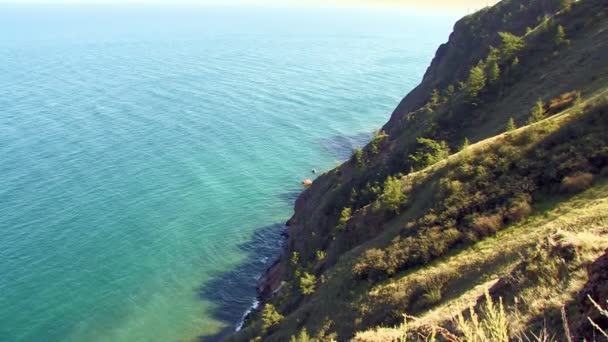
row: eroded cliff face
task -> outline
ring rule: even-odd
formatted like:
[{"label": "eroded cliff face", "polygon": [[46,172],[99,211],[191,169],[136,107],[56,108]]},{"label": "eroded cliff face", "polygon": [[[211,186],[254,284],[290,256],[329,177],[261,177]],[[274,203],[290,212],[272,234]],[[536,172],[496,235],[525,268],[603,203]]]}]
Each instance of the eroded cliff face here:
[{"label": "eroded cliff face", "polygon": [[441,45],[425,74],[421,83],[402,100],[383,129],[390,135],[397,135],[405,128],[400,119],[426,104],[433,89],[444,89],[457,80],[465,80],[471,67],[486,57],[491,46],[498,47],[501,43],[500,38],[495,32],[509,32],[519,36],[523,35],[528,27],[532,27],[546,15],[553,15],[559,9],[559,1],[547,0],[540,1],[503,1],[495,6],[466,17],[456,23],[447,43]]}]

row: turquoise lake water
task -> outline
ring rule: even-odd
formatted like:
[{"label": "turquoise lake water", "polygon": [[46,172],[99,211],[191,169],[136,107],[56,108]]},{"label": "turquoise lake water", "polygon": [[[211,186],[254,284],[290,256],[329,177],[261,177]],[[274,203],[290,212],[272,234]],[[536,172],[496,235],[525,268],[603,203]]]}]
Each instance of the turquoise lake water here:
[{"label": "turquoise lake water", "polygon": [[0,16],[0,341],[187,341],[232,330],[255,299],[255,281],[280,248],[282,224],[292,214],[292,204],[313,167],[322,171],[333,167],[386,121],[394,107],[420,80],[438,45],[446,40],[458,13],[426,14],[382,9],[240,8],[31,7],[3,5]]}]

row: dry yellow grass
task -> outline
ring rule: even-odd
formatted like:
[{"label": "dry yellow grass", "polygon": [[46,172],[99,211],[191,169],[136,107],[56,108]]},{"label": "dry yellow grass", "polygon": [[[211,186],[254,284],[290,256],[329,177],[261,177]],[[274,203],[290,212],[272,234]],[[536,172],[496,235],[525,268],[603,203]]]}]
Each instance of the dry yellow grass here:
[{"label": "dry yellow grass", "polygon": [[[441,279],[444,283],[443,289],[447,299],[421,315],[418,320],[409,324],[408,329],[415,330],[423,326],[439,326],[453,321],[456,315],[474,305],[480,297],[500,279],[509,275],[522,260],[521,255],[527,254],[543,244],[559,244],[565,246],[574,246],[580,255],[581,262],[596,259],[608,246],[608,181],[603,180],[587,191],[563,202],[551,209],[536,215],[499,233],[494,237],[486,239],[475,245],[394,280],[389,284],[376,286],[369,295],[372,301],[388,296],[396,301],[403,300],[411,294],[410,289]],[[581,266],[571,272],[569,280],[565,287],[559,290],[539,284],[523,289],[517,293],[519,303],[525,304],[526,312],[509,311],[509,319],[512,323],[511,330],[516,331],[521,330],[530,319],[549,309],[558,309],[575,296],[586,281],[586,272]],[[404,334],[404,326],[394,328],[378,328],[356,334],[356,341],[395,340],[396,337]]]}]

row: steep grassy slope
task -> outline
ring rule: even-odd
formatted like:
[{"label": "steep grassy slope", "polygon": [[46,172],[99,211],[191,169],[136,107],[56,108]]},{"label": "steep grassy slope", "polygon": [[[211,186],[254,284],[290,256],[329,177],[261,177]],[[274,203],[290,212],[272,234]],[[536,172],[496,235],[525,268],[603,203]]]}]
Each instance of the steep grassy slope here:
[{"label": "steep grassy slope", "polygon": [[[537,333],[546,327],[548,333],[564,337],[561,309],[565,304],[568,308],[567,320],[572,332],[581,322],[586,323],[586,316],[582,315],[575,296],[589,280],[585,267],[602,254],[608,245],[608,183],[604,178],[591,189],[579,195],[566,199],[555,205],[555,200],[544,203],[544,207],[526,220],[501,231],[497,235],[397,279],[390,283],[377,285],[371,292],[370,300],[374,300],[384,293],[392,293],[393,300],[403,301],[403,296],[412,288],[424,288],[425,294],[420,299],[427,307],[418,318],[408,317],[409,324],[395,328],[379,328],[357,333],[355,341],[384,341],[403,336],[429,332],[433,327],[442,326],[452,327],[458,314],[484,300],[484,292],[488,291],[494,298],[501,297],[506,305],[510,327],[514,333],[519,331]],[[437,299],[436,303],[428,302],[429,299]],[[436,291],[437,297],[428,296]]]},{"label": "steep grassy slope", "polygon": [[[266,276],[260,287],[265,305],[233,339],[283,341],[305,330],[321,340],[336,339],[382,340],[405,333],[402,329],[376,327],[401,325],[404,313],[420,317],[419,325],[409,327],[410,331],[441,325],[452,330],[452,317],[479,299],[485,288],[495,297],[501,295],[518,324],[511,326],[511,333],[539,328],[539,322],[560,317],[559,306],[573,300],[587,280],[584,267],[608,247],[606,210],[608,147],[608,5],[604,0],[582,0],[570,5],[565,1],[536,1],[510,0],[458,21],[449,42],[440,48],[421,85],[404,99],[384,128],[363,150],[357,152],[343,165],[319,177],[296,201],[296,212],[289,222],[289,236],[285,254]],[[581,321],[575,303],[569,306],[575,324]]]}]

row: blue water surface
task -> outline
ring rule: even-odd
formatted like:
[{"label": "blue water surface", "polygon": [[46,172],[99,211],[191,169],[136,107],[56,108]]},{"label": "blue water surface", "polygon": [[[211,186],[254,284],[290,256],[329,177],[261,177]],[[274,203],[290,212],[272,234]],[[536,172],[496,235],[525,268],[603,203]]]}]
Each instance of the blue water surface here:
[{"label": "blue water surface", "polygon": [[0,6],[0,341],[189,341],[234,327],[255,298],[254,282],[279,248],[282,223],[291,215],[293,201],[312,168],[322,171],[333,167],[386,121],[394,107],[420,80],[438,45],[445,41],[458,14],[412,12],[407,10],[352,8],[300,8],[113,6]]}]

